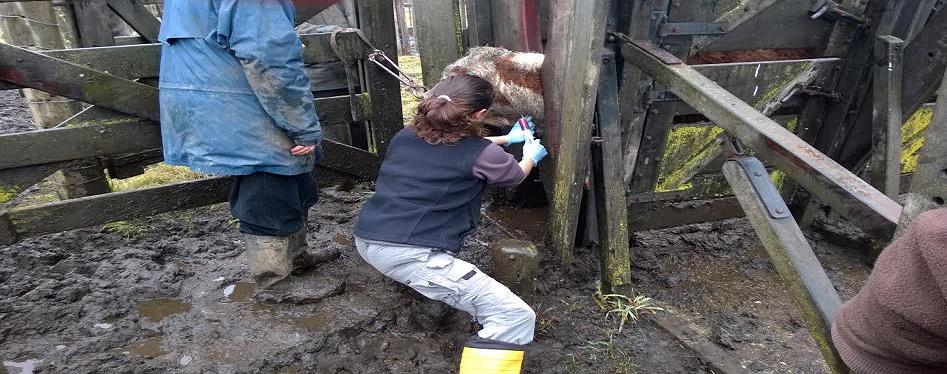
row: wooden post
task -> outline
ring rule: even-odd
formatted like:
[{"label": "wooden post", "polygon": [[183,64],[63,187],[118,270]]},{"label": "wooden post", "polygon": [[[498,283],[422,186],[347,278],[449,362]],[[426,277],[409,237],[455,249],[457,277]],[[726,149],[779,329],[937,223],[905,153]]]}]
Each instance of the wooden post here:
[{"label": "wooden post", "polygon": [[604,0],[553,0],[550,5],[550,32],[543,69],[544,100],[546,116],[546,145],[552,156],[546,170],[553,169],[552,178],[546,178],[547,188],[552,185],[548,238],[564,267],[571,265],[573,245],[577,228],[577,219],[589,162],[593,110],[595,103],[608,6],[608,2]]},{"label": "wooden post", "polygon": [[404,9],[404,0],[393,0],[394,5],[395,15],[397,25],[399,52],[402,55],[409,55],[413,54],[410,43],[410,39],[408,31],[406,17]]},{"label": "wooden post", "polygon": [[492,17],[494,43],[498,46],[517,51],[542,52],[543,48],[541,42],[539,26],[539,0],[493,0],[490,5]]},{"label": "wooden post", "polygon": [[592,164],[594,171],[599,232],[603,290],[608,293],[619,294],[632,297],[631,282],[631,272],[627,210],[623,177],[622,160],[622,148],[616,60],[614,51],[608,50],[603,56],[598,94],[597,115],[599,131],[602,141],[597,147],[593,148],[594,156]]},{"label": "wooden post", "polygon": [[[373,64],[365,62],[365,71],[372,114],[371,127],[371,147],[383,159],[389,143],[394,134],[403,128],[403,122],[401,100],[401,87],[397,80]],[[363,30],[371,43],[390,57],[396,62],[397,47],[393,4],[393,0],[362,0],[357,3],[359,18],[359,28]]]},{"label": "wooden post", "polygon": [[492,45],[494,41],[492,19],[491,0],[466,0],[465,3],[468,22],[467,42],[469,47],[475,47],[488,45]]},{"label": "wooden post", "polygon": [[893,200],[899,196],[901,139],[900,133],[902,124],[901,101],[902,56],[904,43],[901,39],[888,35],[877,37],[874,50],[876,63],[873,69],[873,131],[872,154],[870,164],[870,183]]},{"label": "wooden post", "polygon": [[414,19],[416,40],[421,60],[423,80],[425,86],[432,87],[440,81],[444,68],[462,56],[463,46],[460,29],[460,15],[457,0],[413,0]]}]

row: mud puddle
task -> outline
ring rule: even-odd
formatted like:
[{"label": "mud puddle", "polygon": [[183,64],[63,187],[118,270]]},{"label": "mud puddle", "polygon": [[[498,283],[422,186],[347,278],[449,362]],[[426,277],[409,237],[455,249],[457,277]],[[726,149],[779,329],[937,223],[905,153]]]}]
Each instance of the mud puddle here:
[{"label": "mud puddle", "polygon": [[160,299],[153,299],[144,301],[138,304],[138,310],[141,315],[152,322],[158,322],[167,317],[189,311],[192,307],[190,303],[183,302],[179,300],[162,298]]},{"label": "mud puddle", "polygon": [[126,347],[123,351],[146,358],[154,358],[168,354],[169,352],[164,349],[163,342],[163,337],[154,337],[139,341]]}]

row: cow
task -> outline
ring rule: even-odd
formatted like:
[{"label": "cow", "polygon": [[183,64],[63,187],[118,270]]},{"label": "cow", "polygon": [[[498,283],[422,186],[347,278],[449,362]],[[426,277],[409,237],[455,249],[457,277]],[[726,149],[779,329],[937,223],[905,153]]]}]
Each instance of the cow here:
[{"label": "cow", "polygon": [[484,79],[493,84],[495,91],[495,101],[483,121],[484,124],[506,129],[520,117],[531,115],[537,126],[542,128],[544,113],[542,78],[543,53],[514,52],[500,47],[476,47],[470,49],[467,55],[447,66],[443,72],[441,79],[467,73]]}]

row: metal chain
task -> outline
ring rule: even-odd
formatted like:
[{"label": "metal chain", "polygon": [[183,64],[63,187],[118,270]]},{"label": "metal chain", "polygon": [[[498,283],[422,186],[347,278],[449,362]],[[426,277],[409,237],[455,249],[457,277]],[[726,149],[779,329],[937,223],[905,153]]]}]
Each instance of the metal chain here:
[{"label": "metal chain", "polygon": [[[430,89],[416,82],[403,70],[386,55],[383,51],[376,49],[368,56],[370,61],[371,61],[390,75],[398,80],[402,85],[406,86],[411,94],[417,98],[420,98]],[[382,62],[386,62],[392,66],[396,72],[383,64]]]}]

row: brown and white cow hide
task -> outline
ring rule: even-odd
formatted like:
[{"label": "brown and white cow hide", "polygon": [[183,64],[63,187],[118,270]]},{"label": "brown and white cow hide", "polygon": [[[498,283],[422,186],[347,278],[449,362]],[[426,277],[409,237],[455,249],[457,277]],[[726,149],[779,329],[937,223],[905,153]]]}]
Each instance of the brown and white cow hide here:
[{"label": "brown and white cow hide", "polygon": [[474,75],[489,81],[494,87],[496,95],[494,102],[483,122],[488,125],[507,127],[522,116],[531,115],[538,127],[542,127],[544,112],[542,80],[542,66],[545,55],[538,53],[514,52],[500,47],[477,47],[470,49],[467,55],[447,66],[442,74],[442,78],[464,74]]}]

